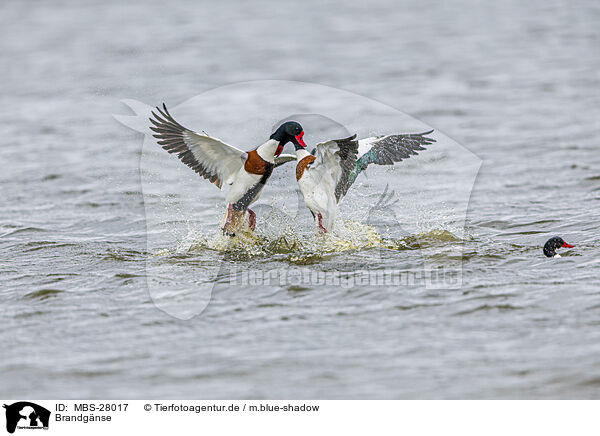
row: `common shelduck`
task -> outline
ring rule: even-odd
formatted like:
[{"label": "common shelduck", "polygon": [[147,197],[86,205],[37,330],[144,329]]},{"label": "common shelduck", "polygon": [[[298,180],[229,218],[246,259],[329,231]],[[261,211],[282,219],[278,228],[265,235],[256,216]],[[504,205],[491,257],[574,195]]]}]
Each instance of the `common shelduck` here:
[{"label": "common shelduck", "polygon": [[561,257],[557,252],[556,254],[556,249],[564,247],[565,248],[573,248],[574,246],[569,244],[564,241],[561,237],[556,236],[549,239],[545,244],[543,248],[543,252],[546,257]]},{"label": "common shelduck", "polygon": [[293,155],[280,155],[286,143],[291,142],[297,147],[306,147],[303,138],[303,127],[295,121],[285,122],[274,132],[266,142],[250,151],[245,152],[218,139],[185,128],[174,120],[163,103],[163,109],[156,107],[158,113],[152,112],[153,118],[149,118],[154,127],[149,127],[155,132],[154,137],[158,139],[157,143],[170,153],[177,154],[178,158],[197,173],[221,189],[224,183],[232,186],[225,197],[228,206],[222,229],[225,234],[233,237],[243,222],[247,210],[249,214],[248,223],[250,228],[254,230],[256,223],[256,214],[248,207],[258,199],[264,186],[271,175],[274,167],[281,163],[294,159]]},{"label": "common shelduck", "polygon": [[326,233],[332,230],[339,202],[362,171],[366,169],[369,164],[392,165],[415,154],[419,151],[425,150],[424,146],[436,141],[426,136],[434,131],[432,130],[418,134],[398,134],[367,138],[356,141],[356,135],[343,139],[331,140],[317,144],[311,154],[307,151],[305,146],[300,143],[295,143],[297,164],[296,171],[296,178],[306,205],[314,216],[317,227],[320,231]]}]

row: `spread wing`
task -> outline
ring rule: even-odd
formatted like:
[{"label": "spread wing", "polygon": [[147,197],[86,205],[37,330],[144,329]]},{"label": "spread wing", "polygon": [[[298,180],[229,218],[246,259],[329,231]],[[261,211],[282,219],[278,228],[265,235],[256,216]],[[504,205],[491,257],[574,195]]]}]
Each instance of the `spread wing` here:
[{"label": "spread wing", "polygon": [[418,151],[426,150],[424,146],[437,142],[435,139],[425,136],[434,132],[430,131],[417,134],[401,134],[367,138],[359,140],[359,146],[358,157],[355,168],[348,176],[346,183],[343,187],[342,195],[345,195],[350,186],[353,184],[359,174],[367,168],[369,164],[386,165],[392,165],[419,153]]},{"label": "spread wing", "polygon": [[335,191],[336,201],[339,202],[340,198],[344,195],[347,189],[348,178],[356,168],[359,145],[355,135],[343,139],[331,140],[317,144],[313,154],[316,154],[316,158],[311,167],[311,172],[317,172],[322,171],[331,175],[335,183]]},{"label": "spread wing", "polygon": [[151,131],[157,132],[153,136],[158,139],[157,143],[170,153],[176,154],[181,161],[201,176],[213,183],[221,189],[224,182],[228,184],[233,183],[234,178],[247,158],[247,153],[223,142],[219,139],[197,133],[184,127],[174,120],[163,103],[163,108],[155,107],[158,113],[152,112],[153,117],[148,119],[155,127],[150,126]]}]

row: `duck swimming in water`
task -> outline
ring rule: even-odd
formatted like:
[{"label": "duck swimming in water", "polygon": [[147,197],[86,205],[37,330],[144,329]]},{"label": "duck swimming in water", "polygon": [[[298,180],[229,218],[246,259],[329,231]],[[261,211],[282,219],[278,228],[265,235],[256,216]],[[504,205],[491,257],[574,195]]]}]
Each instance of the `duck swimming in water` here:
[{"label": "duck swimming in water", "polygon": [[426,136],[434,131],[430,131],[416,134],[398,134],[368,138],[357,140],[355,135],[347,138],[327,141],[317,144],[311,154],[307,151],[305,146],[300,143],[295,143],[297,164],[296,171],[296,178],[306,204],[315,219],[316,225],[321,232],[326,233],[332,230],[337,212],[339,202],[354,182],[359,174],[371,164],[384,165],[392,165],[410,157],[425,149],[424,145],[432,144],[436,140]]},{"label": "duck swimming in water", "polygon": [[561,237],[556,236],[549,239],[545,244],[543,248],[543,252],[546,257],[561,257],[557,252],[556,254],[556,249],[564,247],[565,248],[573,248],[574,246],[569,244],[564,241]]},{"label": "duck swimming in water", "polygon": [[234,236],[236,230],[240,228],[248,211],[248,225],[254,231],[256,223],[256,214],[248,207],[258,199],[275,166],[294,159],[294,155],[280,155],[286,143],[291,142],[297,147],[307,147],[302,138],[304,133],[301,125],[294,121],[285,122],[272,134],[266,142],[250,151],[245,152],[216,138],[187,129],[174,120],[163,103],[163,108],[156,107],[158,113],[152,112],[151,127],[158,144],[170,153],[176,154],[179,159],[197,173],[221,189],[224,183],[232,186],[225,197],[228,205],[222,229],[224,234]]}]

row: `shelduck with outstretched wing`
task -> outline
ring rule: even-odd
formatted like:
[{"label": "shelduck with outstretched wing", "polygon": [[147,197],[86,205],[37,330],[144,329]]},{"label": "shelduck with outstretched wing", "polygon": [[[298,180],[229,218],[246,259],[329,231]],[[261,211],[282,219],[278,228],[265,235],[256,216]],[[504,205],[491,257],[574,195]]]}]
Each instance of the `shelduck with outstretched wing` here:
[{"label": "shelduck with outstretched wing", "polygon": [[265,143],[250,151],[245,152],[218,139],[189,130],[177,122],[170,114],[163,103],[163,109],[157,107],[150,120],[157,143],[170,153],[176,154],[179,159],[197,173],[221,189],[224,183],[232,186],[225,197],[228,207],[223,226],[223,233],[233,236],[242,223],[247,210],[249,214],[248,222],[251,229],[255,228],[256,214],[248,207],[258,199],[274,168],[280,162],[290,161],[289,155],[280,156],[286,143],[291,142],[298,147],[307,147],[302,138],[304,133],[301,125],[293,120],[282,124]]},{"label": "shelduck with outstretched wing", "polygon": [[337,211],[338,203],[355,181],[358,175],[371,164],[386,165],[392,165],[410,157],[425,149],[425,146],[436,141],[428,136],[433,130],[417,134],[403,134],[374,137],[356,140],[356,135],[343,139],[331,140],[317,144],[316,148],[310,154],[302,145],[295,145],[297,161],[296,177],[306,205],[312,213],[319,229],[323,232],[332,231]]}]

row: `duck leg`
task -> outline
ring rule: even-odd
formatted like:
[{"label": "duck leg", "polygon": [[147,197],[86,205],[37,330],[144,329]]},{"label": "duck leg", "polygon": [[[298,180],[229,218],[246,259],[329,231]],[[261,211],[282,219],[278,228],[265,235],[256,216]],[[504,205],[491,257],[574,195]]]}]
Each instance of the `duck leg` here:
[{"label": "duck leg", "polygon": [[256,216],[255,212],[250,209],[247,209],[247,210],[249,214],[249,219],[248,221],[250,229],[254,231],[256,226]]},{"label": "duck leg", "polygon": [[235,233],[230,233],[228,230],[231,224],[233,217],[233,204],[229,204],[227,211],[226,219],[222,229],[223,235],[230,236],[235,236]]},{"label": "duck leg", "polygon": [[328,233],[327,229],[323,226],[322,221],[323,218],[321,213],[319,213],[317,214],[318,222],[318,226],[320,230],[324,233]]}]

